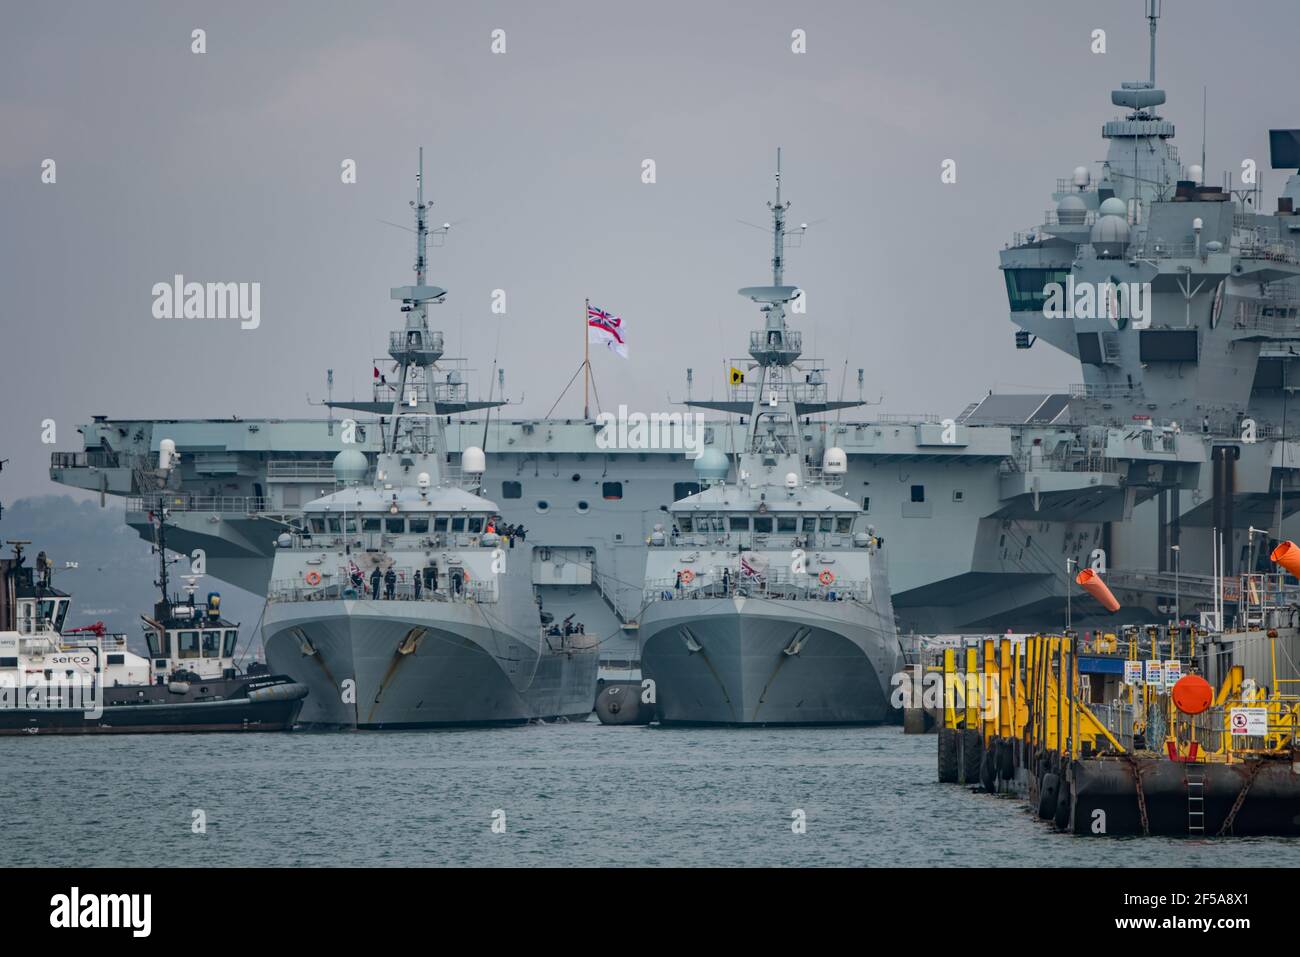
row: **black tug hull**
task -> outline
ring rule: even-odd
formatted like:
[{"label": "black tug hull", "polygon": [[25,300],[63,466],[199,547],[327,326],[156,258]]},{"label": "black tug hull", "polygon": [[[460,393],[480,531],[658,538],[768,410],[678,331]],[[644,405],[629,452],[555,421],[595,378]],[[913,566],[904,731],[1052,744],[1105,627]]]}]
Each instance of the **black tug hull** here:
[{"label": "black tug hull", "polygon": [[111,734],[286,731],[292,729],[303,704],[307,689],[283,675],[194,682],[186,691],[172,691],[165,686],[116,687],[104,689],[105,699],[100,716],[92,717],[83,709],[48,707],[0,707],[0,736],[55,734]]}]

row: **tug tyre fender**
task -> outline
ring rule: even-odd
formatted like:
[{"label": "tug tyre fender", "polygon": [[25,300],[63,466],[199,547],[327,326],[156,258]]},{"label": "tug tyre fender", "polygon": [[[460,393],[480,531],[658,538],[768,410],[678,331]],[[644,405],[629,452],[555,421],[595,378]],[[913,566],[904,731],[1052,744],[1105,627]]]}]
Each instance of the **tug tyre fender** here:
[{"label": "tug tyre fender", "polygon": [[996,777],[994,751],[990,748],[982,752],[979,773],[979,782],[982,789],[987,792],[994,791]]}]

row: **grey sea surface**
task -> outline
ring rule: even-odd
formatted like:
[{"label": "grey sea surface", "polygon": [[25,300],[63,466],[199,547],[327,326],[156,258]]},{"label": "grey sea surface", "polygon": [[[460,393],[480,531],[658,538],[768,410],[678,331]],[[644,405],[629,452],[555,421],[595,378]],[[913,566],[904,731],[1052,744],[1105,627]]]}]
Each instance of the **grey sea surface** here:
[{"label": "grey sea surface", "polygon": [[846,729],[682,729],[602,726],[592,721],[468,731],[0,738],[0,800],[7,838],[0,844],[2,866],[674,866],[1233,866],[1300,866],[1300,839],[1085,838],[1056,834],[1025,811],[1022,802],[935,783],[935,737],[903,735],[897,727]]}]

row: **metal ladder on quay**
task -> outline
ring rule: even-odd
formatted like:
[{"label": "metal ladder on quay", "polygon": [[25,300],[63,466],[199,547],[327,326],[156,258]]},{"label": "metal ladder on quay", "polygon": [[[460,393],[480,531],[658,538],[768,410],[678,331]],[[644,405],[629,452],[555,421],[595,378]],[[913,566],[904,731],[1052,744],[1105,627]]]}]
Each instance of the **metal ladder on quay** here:
[{"label": "metal ladder on quay", "polygon": [[1202,771],[1189,769],[1186,774],[1188,813],[1188,821],[1187,830],[1189,835],[1203,836],[1205,832],[1204,789],[1205,776]]}]

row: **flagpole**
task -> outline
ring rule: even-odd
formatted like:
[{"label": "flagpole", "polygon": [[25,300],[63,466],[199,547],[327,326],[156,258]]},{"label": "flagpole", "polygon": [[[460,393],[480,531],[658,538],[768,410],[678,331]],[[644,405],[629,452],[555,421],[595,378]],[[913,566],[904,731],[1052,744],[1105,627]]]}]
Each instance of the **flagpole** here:
[{"label": "flagpole", "polygon": [[590,302],[588,298],[585,303],[583,322],[584,360],[583,366],[584,376],[584,420],[589,419],[589,407],[588,394],[590,379],[589,350],[589,337],[588,330]]}]

